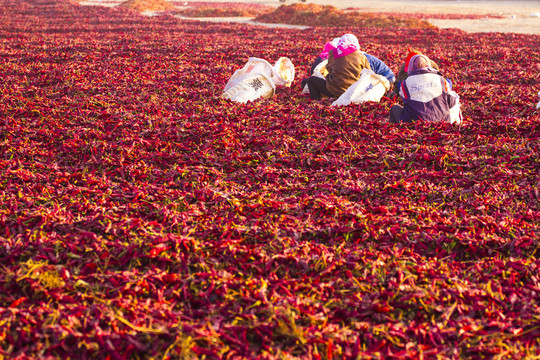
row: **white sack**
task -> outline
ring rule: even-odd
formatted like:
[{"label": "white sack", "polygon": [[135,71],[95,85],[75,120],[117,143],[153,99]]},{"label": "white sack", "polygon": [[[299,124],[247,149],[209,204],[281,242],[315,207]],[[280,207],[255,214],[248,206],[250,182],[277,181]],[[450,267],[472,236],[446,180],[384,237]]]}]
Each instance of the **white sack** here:
[{"label": "white sack", "polygon": [[272,97],[275,92],[275,83],[265,74],[260,73],[251,75],[245,74],[240,77],[235,78],[234,84],[233,84],[222,94],[222,98],[229,99],[236,102],[245,103],[261,98],[267,99]]},{"label": "white sack", "polygon": [[275,72],[273,66],[266,60],[254,57],[250,57],[244,67],[238,70],[236,70],[229,80],[224,89],[224,92],[227,92],[231,87],[235,86],[243,81],[245,77],[250,77],[257,74],[263,74],[271,80],[275,76]]},{"label": "white sack", "polygon": [[360,103],[370,101],[379,102],[382,97],[390,88],[390,82],[383,76],[375,74],[372,70],[363,69],[361,73],[360,79],[353,84],[336,100],[330,105],[335,106],[345,106],[354,103]]}]

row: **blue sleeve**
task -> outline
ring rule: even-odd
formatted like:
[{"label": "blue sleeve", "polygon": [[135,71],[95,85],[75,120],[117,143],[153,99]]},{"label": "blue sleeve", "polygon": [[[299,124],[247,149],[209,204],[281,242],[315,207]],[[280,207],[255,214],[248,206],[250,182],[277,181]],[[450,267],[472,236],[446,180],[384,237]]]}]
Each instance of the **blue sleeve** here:
[{"label": "blue sleeve", "polygon": [[394,82],[396,78],[395,79],[395,75],[391,70],[383,61],[372,55],[365,53],[366,58],[367,58],[371,68],[376,74],[381,75],[387,78],[390,82]]}]

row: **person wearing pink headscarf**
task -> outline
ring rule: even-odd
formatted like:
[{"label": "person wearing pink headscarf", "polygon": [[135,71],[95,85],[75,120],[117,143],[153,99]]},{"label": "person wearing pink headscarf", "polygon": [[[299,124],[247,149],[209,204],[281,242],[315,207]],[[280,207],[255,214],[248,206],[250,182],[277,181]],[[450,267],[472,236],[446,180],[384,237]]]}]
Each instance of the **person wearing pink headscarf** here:
[{"label": "person wearing pink headscarf", "polygon": [[[327,42],[324,46],[322,50],[312,64],[310,70],[310,77],[314,72],[317,66],[322,62],[328,59],[329,53],[331,50],[335,49],[339,40],[339,38],[335,38],[331,41]],[[301,89],[304,89],[305,85],[307,84],[308,78],[306,78],[301,81]]]},{"label": "person wearing pink headscarf", "polygon": [[450,84],[437,70],[431,67],[432,62],[427,56],[421,54],[413,55],[409,62],[407,72],[407,78],[400,83],[399,93],[403,103],[403,107],[397,104],[392,107],[389,114],[391,123],[410,122],[420,120],[438,122],[450,122],[450,108],[457,104],[457,99],[449,93],[450,89]]},{"label": "person wearing pink headscarf", "polygon": [[339,40],[339,38],[334,38],[333,40],[328,42],[324,45],[323,49],[311,66],[311,73],[313,73],[318,64],[319,64],[323,61],[328,59],[330,51],[336,48]]},{"label": "person wearing pink headscarf", "polygon": [[335,49],[330,49],[328,53],[328,63],[326,67],[328,74],[325,79],[314,76],[310,77],[307,82],[311,99],[315,100],[319,100],[324,96],[337,98],[346,91],[349,86],[356,82],[359,78],[363,69],[371,69],[370,64],[365,54],[360,50],[360,46],[357,38],[352,34],[345,34],[339,40]]}]

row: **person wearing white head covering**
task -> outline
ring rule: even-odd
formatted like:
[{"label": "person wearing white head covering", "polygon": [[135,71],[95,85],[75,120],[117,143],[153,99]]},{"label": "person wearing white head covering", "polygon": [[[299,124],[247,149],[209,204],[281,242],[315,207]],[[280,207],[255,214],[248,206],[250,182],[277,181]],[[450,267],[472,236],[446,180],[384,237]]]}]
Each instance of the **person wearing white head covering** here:
[{"label": "person wearing white head covering", "polygon": [[362,69],[371,69],[369,62],[364,53],[360,51],[360,46],[357,38],[352,34],[345,34],[339,40],[335,49],[330,49],[326,69],[328,73],[325,79],[314,76],[310,77],[307,82],[311,99],[315,100],[319,100],[324,96],[337,98],[347,90],[347,88],[359,79]]},{"label": "person wearing white head covering", "polygon": [[[366,57],[372,71],[377,74],[386,77],[391,84],[395,81],[395,75],[391,70],[383,61],[376,57],[372,55],[365,52],[361,51]],[[335,54],[335,58],[346,55],[355,50],[360,51],[360,46],[357,37],[351,34],[344,34],[340,40],[336,49]]]},{"label": "person wearing white head covering", "polygon": [[352,34],[344,34],[339,40],[337,44],[334,56],[336,58],[338,58],[360,50],[359,42],[356,36]]}]

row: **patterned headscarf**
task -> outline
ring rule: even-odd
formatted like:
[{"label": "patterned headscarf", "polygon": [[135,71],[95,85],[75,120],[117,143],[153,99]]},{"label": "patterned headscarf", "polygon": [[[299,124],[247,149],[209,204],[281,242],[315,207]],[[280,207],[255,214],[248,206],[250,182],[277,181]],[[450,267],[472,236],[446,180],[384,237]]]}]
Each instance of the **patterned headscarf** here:
[{"label": "patterned headscarf", "polygon": [[431,63],[430,59],[426,56],[421,54],[417,55],[414,55],[410,60],[407,72],[408,72],[409,75],[414,71],[418,69],[423,68],[430,67],[430,63]]},{"label": "patterned headscarf", "polygon": [[329,55],[330,50],[336,49],[338,42],[340,38],[336,38],[331,41],[326,43],[324,47],[322,52],[318,55],[323,59],[327,59]]},{"label": "patterned headscarf", "polygon": [[358,40],[356,36],[352,34],[344,34],[339,40],[336,48],[334,51],[334,58],[338,58],[352,53],[358,50],[360,50],[360,46]]}]

